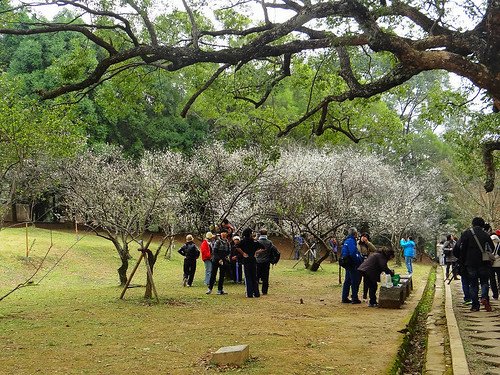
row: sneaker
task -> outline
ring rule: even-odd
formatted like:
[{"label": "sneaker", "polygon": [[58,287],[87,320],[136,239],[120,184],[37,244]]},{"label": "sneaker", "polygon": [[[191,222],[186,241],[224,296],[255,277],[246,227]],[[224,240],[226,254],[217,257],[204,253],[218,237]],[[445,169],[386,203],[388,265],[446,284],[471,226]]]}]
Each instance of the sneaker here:
[{"label": "sneaker", "polygon": [[353,302],[349,299],[345,299],[340,302],[344,303],[351,303]]},{"label": "sneaker", "polygon": [[484,307],[486,311],[491,312],[492,310],[492,308],[488,299],[486,298],[482,298],[481,301],[481,303]]},{"label": "sneaker", "polygon": [[222,290],[218,290],[217,293],[217,295],[223,295],[228,294],[226,292]]},{"label": "sneaker", "polygon": [[210,294],[212,293],[212,290],[210,289],[208,289],[205,294],[209,295]]},{"label": "sneaker", "polygon": [[472,303],[472,301],[471,300],[467,300],[462,303],[465,305],[471,305]]},{"label": "sneaker", "polygon": [[360,304],[363,302],[361,300],[357,299],[356,300],[352,300],[352,302],[350,303],[355,304]]},{"label": "sneaker", "polygon": [[368,304],[368,307],[378,307],[378,303],[370,304],[372,303]]},{"label": "sneaker", "polygon": [[183,287],[186,287],[188,279],[186,278],[183,279],[183,285],[182,283]]}]

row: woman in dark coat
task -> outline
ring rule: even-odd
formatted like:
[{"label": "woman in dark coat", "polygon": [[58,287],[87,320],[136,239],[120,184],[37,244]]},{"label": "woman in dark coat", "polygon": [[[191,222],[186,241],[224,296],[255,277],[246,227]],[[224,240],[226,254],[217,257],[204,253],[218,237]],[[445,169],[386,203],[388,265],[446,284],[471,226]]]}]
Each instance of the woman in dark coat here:
[{"label": "woman in dark coat", "polygon": [[389,251],[377,252],[371,253],[365,261],[358,267],[358,271],[362,274],[367,283],[369,295],[369,307],[378,307],[376,296],[377,286],[377,282],[380,281],[380,274],[383,272],[393,275],[395,273],[389,269],[387,265],[388,261],[394,258],[394,250],[387,250]]},{"label": "woman in dark coat", "polygon": [[253,232],[251,228],[246,228],[242,233],[242,240],[236,245],[236,249],[243,259],[243,263],[245,275],[246,295],[249,298],[260,297],[260,294],[258,286],[257,273],[257,265],[255,256],[266,250],[265,249],[264,245],[259,242],[255,241],[252,235]]}]

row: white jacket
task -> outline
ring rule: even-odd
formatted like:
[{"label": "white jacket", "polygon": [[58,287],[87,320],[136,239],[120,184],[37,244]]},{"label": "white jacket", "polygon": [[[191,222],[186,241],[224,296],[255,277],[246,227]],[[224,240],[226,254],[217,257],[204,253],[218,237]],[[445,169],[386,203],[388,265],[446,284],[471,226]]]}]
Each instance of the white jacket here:
[{"label": "white jacket", "polygon": [[500,238],[495,234],[494,234],[490,236],[495,246],[494,252],[495,260],[492,266],[492,267],[499,268],[500,268]]}]

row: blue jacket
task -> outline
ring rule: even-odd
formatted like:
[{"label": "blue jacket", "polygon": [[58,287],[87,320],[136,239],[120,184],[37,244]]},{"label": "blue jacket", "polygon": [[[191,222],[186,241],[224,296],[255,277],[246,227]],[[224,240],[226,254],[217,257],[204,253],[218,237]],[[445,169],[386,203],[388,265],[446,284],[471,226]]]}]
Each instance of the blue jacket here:
[{"label": "blue jacket", "polygon": [[407,241],[403,239],[400,240],[400,245],[402,246],[405,258],[406,257],[415,257],[415,243],[413,240],[409,240]]},{"label": "blue jacket", "polygon": [[341,252],[341,256],[344,257],[348,255],[350,256],[353,261],[355,270],[363,262],[363,258],[359,252],[357,246],[357,244],[356,240],[353,235],[349,235],[344,241]]}]

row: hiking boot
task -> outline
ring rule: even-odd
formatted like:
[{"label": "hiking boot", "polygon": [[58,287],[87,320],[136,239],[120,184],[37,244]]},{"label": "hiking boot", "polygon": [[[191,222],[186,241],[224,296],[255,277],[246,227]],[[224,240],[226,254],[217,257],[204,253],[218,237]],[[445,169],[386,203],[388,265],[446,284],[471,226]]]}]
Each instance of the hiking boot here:
[{"label": "hiking boot", "polygon": [[484,307],[487,312],[491,312],[492,310],[492,308],[488,299],[486,298],[482,298],[481,301],[481,303]]}]

